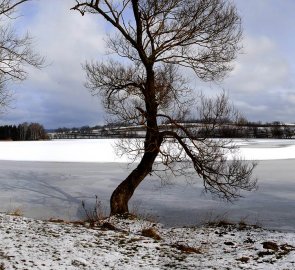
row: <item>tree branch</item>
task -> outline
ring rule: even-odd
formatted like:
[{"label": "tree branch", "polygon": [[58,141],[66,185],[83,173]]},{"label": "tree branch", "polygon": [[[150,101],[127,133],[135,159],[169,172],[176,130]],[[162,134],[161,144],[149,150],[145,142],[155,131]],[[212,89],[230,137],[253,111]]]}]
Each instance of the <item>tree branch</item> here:
[{"label": "tree branch", "polygon": [[11,5],[10,4],[11,0],[2,0],[2,2],[0,4],[0,15],[12,12],[17,6],[25,2],[31,1],[29,0],[22,0],[18,1],[15,3]]}]

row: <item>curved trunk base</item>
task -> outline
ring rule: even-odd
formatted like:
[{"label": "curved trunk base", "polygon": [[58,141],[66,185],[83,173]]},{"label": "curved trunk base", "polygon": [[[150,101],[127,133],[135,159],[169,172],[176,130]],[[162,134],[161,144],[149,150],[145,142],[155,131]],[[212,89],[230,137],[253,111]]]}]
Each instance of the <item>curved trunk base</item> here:
[{"label": "curved trunk base", "polygon": [[128,213],[129,213],[128,205],[129,199],[132,195],[129,190],[122,185],[125,181],[118,186],[112,194],[110,203],[111,205],[111,215],[122,215]]},{"label": "curved trunk base", "polygon": [[120,215],[124,214],[129,213],[128,203],[134,192],[137,187],[148,174],[152,171],[152,167],[157,155],[158,155],[158,150],[151,153],[145,153],[142,159],[137,168],[133,170],[129,176],[116,188],[112,194],[110,202],[111,211],[110,215]]}]

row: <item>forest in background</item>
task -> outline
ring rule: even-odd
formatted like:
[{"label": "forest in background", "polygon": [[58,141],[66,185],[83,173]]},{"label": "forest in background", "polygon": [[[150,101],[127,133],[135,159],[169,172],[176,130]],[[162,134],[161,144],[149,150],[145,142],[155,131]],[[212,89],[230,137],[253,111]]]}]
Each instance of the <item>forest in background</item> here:
[{"label": "forest in background", "polygon": [[23,141],[27,140],[31,141],[36,140],[45,140],[49,139],[49,137],[46,132],[44,128],[41,124],[37,123],[25,123],[27,122],[17,125],[10,125],[0,126],[0,140],[17,141]]},{"label": "forest in background", "polygon": [[[225,121],[218,128],[205,126],[201,120],[194,120],[185,122],[181,124],[196,131],[194,133],[197,139],[206,136],[213,138],[266,138],[287,139],[291,139],[295,137],[295,124],[287,124],[276,121],[269,123],[256,122],[240,121],[236,123]],[[65,127],[51,130],[49,134],[52,139],[66,139],[97,138],[145,138],[145,127],[140,125],[127,126],[122,123],[112,123],[102,126],[97,125],[93,127],[87,126],[68,128]],[[169,130],[174,128],[170,125],[164,123],[158,126],[160,130]],[[185,137],[185,133],[181,135]]]}]

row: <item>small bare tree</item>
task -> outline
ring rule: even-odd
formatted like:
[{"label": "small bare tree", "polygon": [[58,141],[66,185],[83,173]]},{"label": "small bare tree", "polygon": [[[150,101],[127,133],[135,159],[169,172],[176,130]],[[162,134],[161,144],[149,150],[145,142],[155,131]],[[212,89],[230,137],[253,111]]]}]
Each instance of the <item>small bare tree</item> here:
[{"label": "small bare tree", "polygon": [[28,34],[21,37],[16,34],[10,23],[12,20],[16,19],[15,13],[18,6],[31,0],[0,0],[0,107],[5,107],[9,101],[11,95],[7,88],[10,81],[21,81],[26,79],[27,73],[25,69],[25,65],[30,65],[39,68],[43,65],[44,59],[34,52],[31,47],[32,40]]},{"label": "small bare tree", "polygon": [[[76,0],[76,4],[72,9],[78,11],[83,15],[90,13],[100,15],[116,29],[116,34],[108,38],[108,48],[125,60],[121,62],[110,60],[104,63],[86,63],[85,68],[88,79],[87,86],[95,94],[100,94],[107,112],[120,122],[144,126],[146,131],[144,143],[132,145],[129,141],[125,149],[132,153],[140,154],[141,159],[138,165],[116,189],[111,196],[111,214],[122,214],[128,212],[128,202],[137,187],[148,174],[157,173],[157,165],[156,158],[158,157],[166,168],[174,173],[189,174],[192,168],[203,180],[205,190],[229,200],[240,196],[240,190],[252,190],[256,185],[256,180],[251,177],[254,166],[237,159],[227,161],[227,155],[235,148],[225,140],[212,140],[209,135],[226,121],[236,116],[224,93],[215,99],[208,99],[202,96],[195,100],[179,68],[191,68],[200,79],[207,81],[221,80],[232,69],[231,64],[240,49],[241,27],[240,19],[234,6],[230,1],[222,0],[111,0]],[[190,116],[191,108],[196,108],[202,121],[202,132],[185,124],[184,120]],[[165,128],[159,126],[162,122],[166,123]]]}]

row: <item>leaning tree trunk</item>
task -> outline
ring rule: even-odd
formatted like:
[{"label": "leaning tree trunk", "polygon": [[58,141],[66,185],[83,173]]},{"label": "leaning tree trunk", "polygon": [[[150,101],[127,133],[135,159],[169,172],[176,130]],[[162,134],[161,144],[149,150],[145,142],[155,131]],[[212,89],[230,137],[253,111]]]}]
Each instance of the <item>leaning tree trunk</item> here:
[{"label": "leaning tree trunk", "polygon": [[135,190],[138,186],[148,174],[152,172],[153,164],[159,152],[162,141],[159,131],[157,123],[157,105],[155,93],[154,82],[154,72],[151,65],[147,70],[147,76],[146,87],[144,92],[146,109],[146,113],[145,115],[147,123],[147,128],[145,140],[144,145],[144,154],[139,164],[123,182],[116,188],[111,197],[110,205],[111,207],[111,215],[124,214],[129,212],[128,207],[128,203],[133,194]]},{"label": "leaning tree trunk", "polygon": [[124,214],[129,213],[128,203],[133,194],[135,190],[138,186],[148,174],[152,171],[152,167],[157,155],[159,151],[155,149],[154,151],[145,153],[136,169],[134,169],[126,179],[116,188],[111,197],[111,215]]}]

